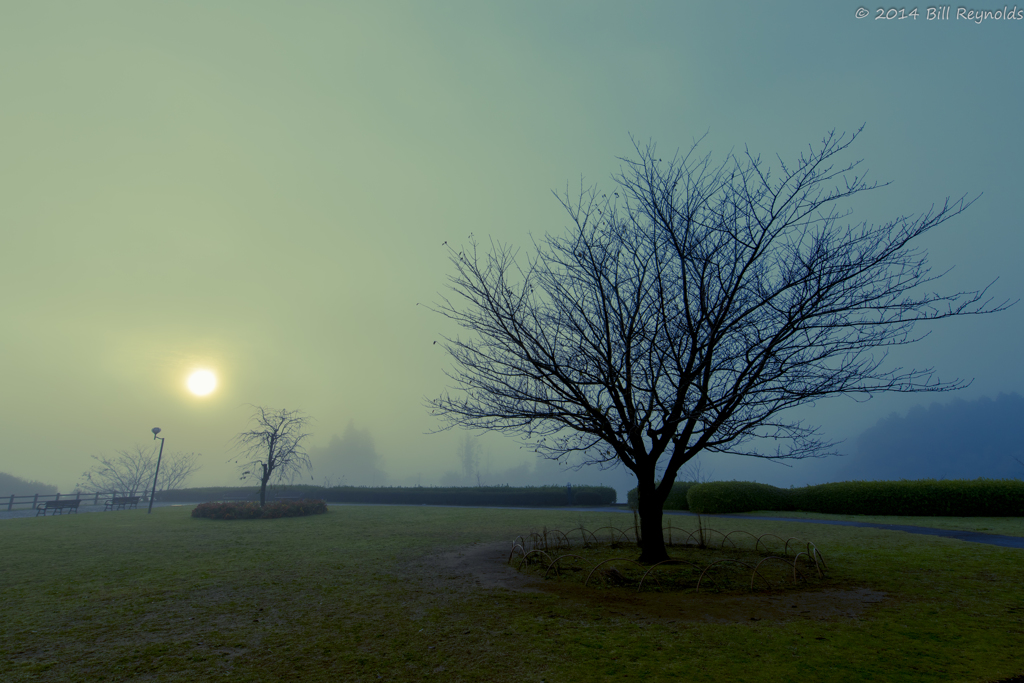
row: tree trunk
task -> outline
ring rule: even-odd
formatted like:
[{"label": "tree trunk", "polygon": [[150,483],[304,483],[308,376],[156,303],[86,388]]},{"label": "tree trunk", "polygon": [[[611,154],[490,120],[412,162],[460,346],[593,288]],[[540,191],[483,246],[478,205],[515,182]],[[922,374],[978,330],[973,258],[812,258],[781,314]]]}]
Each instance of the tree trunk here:
[{"label": "tree trunk", "polygon": [[645,484],[638,482],[638,510],[640,517],[641,545],[641,554],[639,561],[644,564],[652,564],[669,559],[664,541],[662,529],[663,503],[659,498],[653,481],[649,481]]},{"label": "tree trunk", "polygon": [[261,477],[260,500],[260,506],[262,507],[265,505],[266,489],[270,476],[270,472],[265,464],[261,464],[263,471],[263,476]]}]

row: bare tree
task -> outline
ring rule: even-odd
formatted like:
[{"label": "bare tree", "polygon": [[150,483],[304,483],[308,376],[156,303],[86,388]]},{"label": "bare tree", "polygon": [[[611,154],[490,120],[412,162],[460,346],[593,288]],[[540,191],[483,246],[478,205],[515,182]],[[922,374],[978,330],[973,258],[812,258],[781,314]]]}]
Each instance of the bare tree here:
[{"label": "bare tree", "polygon": [[305,468],[308,472],[312,466],[302,442],[311,435],[305,430],[311,418],[300,411],[276,410],[254,405],[254,412],[249,422],[251,429],[238,434],[234,440],[241,456],[234,461],[246,470],[242,472],[241,479],[254,478],[260,480],[260,505],[265,505],[266,487],[272,477],[290,481]]},{"label": "bare tree", "polygon": [[198,461],[202,454],[194,453],[175,452],[165,455],[161,466],[158,490],[168,490],[181,488],[186,480],[199,469],[200,465]]},{"label": "bare tree", "polygon": [[720,166],[697,154],[698,140],[687,154],[662,161],[653,144],[635,144],[637,158],[625,160],[608,195],[592,189],[558,197],[573,221],[567,235],[543,237],[523,266],[513,248],[493,241],[486,251],[470,236],[467,248],[448,252],[455,271],[449,278],[449,292],[431,307],[471,333],[469,337],[445,337],[453,386],[426,404],[445,421],[443,426],[494,430],[515,434],[547,458],[628,468],[637,477],[643,563],[667,559],[662,533],[662,508],[681,467],[704,450],[773,459],[821,457],[835,446],[786,411],[829,396],[950,390],[965,386],[963,381],[939,382],[930,368],[909,370],[887,364],[886,350],[918,341],[915,323],[1002,310],[982,290],[940,294],[929,289],[936,279],[916,239],[967,209],[974,200],[947,201],[919,216],[902,216],[879,225],[844,222],[849,213],[835,206],[841,201],[878,187],[856,172],[859,161],[835,169],[833,159],[852,143],[859,131],[850,136],[831,134],[774,175],[756,155],[729,155]]},{"label": "bare tree", "polygon": [[713,481],[714,472],[707,473],[703,471],[702,464],[699,459],[695,459],[688,462],[677,474],[676,479],[685,482],[704,483]]},{"label": "bare tree", "polygon": [[143,492],[152,480],[156,461],[156,455],[151,448],[136,444],[132,449],[117,451],[114,458],[94,455],[90,456],[96,463],[83,474],[78,486],[85,491],[133,496],[138,492]]},{"label": "bare tree", "polygon": [[[115,457],[89,456],[96,461],[88,471],[84,472],[78,486],[82,491],[117,494],[133,496],[139,493],[145,494],[154,478],[157,456],[153,447],[136,444],[130,449],[117,451]],[[161,471],[161,479],[158,483],[158,491],[176,488],[201,467],[198,462],[199,454],[178,452],[164,455]]]}]

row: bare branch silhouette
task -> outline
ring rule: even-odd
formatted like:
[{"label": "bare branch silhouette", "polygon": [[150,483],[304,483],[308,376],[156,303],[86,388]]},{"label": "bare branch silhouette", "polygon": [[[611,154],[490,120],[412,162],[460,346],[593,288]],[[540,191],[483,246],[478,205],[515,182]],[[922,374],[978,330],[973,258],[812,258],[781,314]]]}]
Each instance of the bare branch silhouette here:
[{"label": "bare branch silhouette", "polygon": [[[547,458],[628,467],[637,477],[643,541],[642,562],[657,562],[667,558],[661,536],[662,506],[681,467],[701,452],[731,453],[777,460],[819,457],[831,453],[834,445],[785,411],[831,396],[899,392],[943,392],[966,386],[962,380],[940,381],[931,370],[890,367],[886,351],[918,341],[917,323],[1004,310],[1011,302],[994,305],[985,289],[939,295],[931,289],[942,274],[932,274],[916,239],[966,210],[976,200],[948,200],[918,216],[900,216],[880,225],[845,222],[851,212],[836,205],[880,185],[867,182],[855,162],[836,166],[833,161],[858,137],[833,132],[775,173],[748,151],[716,165],[697,153],[698,140],[688,153],[662,161],[653,145],[634,142],[636,158],[622,160],[616,191],[602,194],[594,187],[558,197],[573,222],[567,234],[544,236],[524,260],[513,247],[492,240],[487,249],[471,238],[465,247],[448,247],[454,274],[449,277],[449,292],[430,308],[457,323],[469,336],[445,337],[452,387],[426,404],[451,428],[489,429],[516,435]],[[759,447],[775,441],[774,451]]]},{"label": "bare branch silhouette", "polygon": [[[84,491],[117,494],[133,496],[137,493],[145,493],[154,477],[157,455],[153,447],[136,444],[130,449],[117,451],[114,457],[92,455],[91,458],[96,461],[90,469],[84,472],[77,486]],[[164,455],[161,471],[161,477],[158,490],[177,488],[201,466],[198,461],[200,454],[177,452]]]},{"label": "bare branch silhouette", "polygon": [[312,467],[302,442],[311,435],[305,430],[311,418],[300,411],[276,410],[253,405],[254,411],[250,421],[251,429],[235,436],[235,444],[241,455],[235,460],[243,471],[241,479],[254,478],[260,482],[260,505],[265,505],[266,487],[271,478],[290,481],[305,468],[308,472]]}]

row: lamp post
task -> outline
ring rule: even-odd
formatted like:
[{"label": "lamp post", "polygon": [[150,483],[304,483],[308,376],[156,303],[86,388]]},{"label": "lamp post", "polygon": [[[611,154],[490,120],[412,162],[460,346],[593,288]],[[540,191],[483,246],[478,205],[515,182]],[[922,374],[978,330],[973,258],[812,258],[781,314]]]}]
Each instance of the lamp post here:
[{"label": "lamp post", "polygon": [[154,436],[154,440],[159,439],[161,442],[152,490],[149,503],[148,514],[151,514],[152,510],[159,471],[165,438],[157,436],[161,430],[158,426],[151,430]]}]

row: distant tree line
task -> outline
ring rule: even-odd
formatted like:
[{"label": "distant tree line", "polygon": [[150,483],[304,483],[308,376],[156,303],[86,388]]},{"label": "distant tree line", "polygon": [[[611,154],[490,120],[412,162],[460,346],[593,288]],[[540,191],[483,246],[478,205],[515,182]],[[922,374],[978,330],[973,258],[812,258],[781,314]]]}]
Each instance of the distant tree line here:
[{"label": "distant tree line", "polygon": [[994,399],[985,397],[975,400],[959,400],[914,407],[904,415],[894,413],[852,439],[840,477],[852,479],[918,479],[926,477],[952,479],[985,477],[1000,478],[1024,478],[1024,443],[1020,438],[1020,425],[1024,423],[1024,396],[1013,393],[999,395]]},{"label": "distant tree line", "polygon": [[31,493],[48,494],[54,494],[58,492],[58,488],[54,486],[37,481],[23,479],[14,475],[0,472],[0,496],[23,495]]}]

